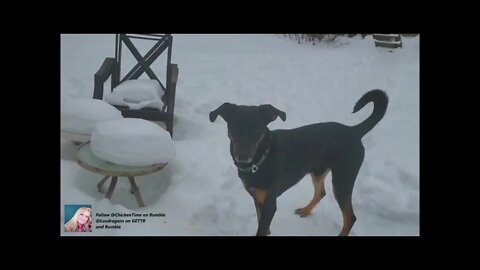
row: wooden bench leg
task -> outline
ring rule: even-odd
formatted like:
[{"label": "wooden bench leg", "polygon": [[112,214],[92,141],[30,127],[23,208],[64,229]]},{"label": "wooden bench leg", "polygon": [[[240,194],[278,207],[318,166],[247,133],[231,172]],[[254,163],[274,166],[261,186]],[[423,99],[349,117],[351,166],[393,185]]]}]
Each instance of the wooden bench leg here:
[{"label": "wooden bench leg", "polygon": [[116,185],[117,181],[117,177],[112,177],[112,179],[110,185],[108,189],[105,197],[109,199],[110,199],[112,195]]},{"label": "wooden bench leg", "polygon": [[97,184],[97,188],[100,193],[103,193],[102,189],[101,189],[103,185],[108,179],[111,176],[106,176]]},{"label": "wooden bench leg", "polygon": [[139,191],[139,189],[135,182],[134,177],[128,177],[130,183],[131,189],[134,193],[138,204],[139,204],[140,207],[144,207],[145,205]]},{"label": "wooden bench leg", "polygon": [[173,118],[172,120],[168,120],[166,123],[167,130],[170,134],[172,138],[173,136]]}]

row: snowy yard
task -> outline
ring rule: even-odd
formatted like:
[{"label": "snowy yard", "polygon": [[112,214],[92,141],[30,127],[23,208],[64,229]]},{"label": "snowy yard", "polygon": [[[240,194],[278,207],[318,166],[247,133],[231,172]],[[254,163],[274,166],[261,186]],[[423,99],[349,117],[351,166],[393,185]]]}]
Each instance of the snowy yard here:
[{"label": "snowy yard", "polygon": [[[136,179],[147,207],[139,208],[125,178],[120,178],[111,200],[105,199],[95,186],[102,176],[81,168],[74,160],[75,147],[70,141],[61,140],[61,210],[60,235],[254,235],[258,226],[253,200],[242,185],[230,155],[226,123],[220,118],[212,124],[207,114],[225,102],[248,105],[271,104],[288,115],[285,122],[278,119],[269,125],[270,129],[287,129],[318,122],[334,121],[348,125],[356,125],[370,115],[373,107],[371,103],[359,112],[352,114],[354,104],[366,92],[373,89],[382,89],[389,95],[389,104],[385,117],[362,139],[366,150],[364,162],[357,179],[353,193],[353,205],[357,219],[350,235],[419,235],[419,37],[401,39],[404,47],[391,52],[375,47],[371,36],[338,39],[335,43],[318,45],[300,44],[278,35],[174,35],[172,61],[179,66],[173,135],[176,157],[164,170]],[[305,205],[312,198],[313,188],[309,175],[277,199],[277,210],[271,225],[272,236],[285,235],[337,235],[342,228],[342,214],[333,196],[330,173],[325,182],[327,195],[307,218],[301,218],[294,214],[294,210]],[[114,35],[61,35],[61,101],[76,98],[93,98],[93,77],[105,58],[114,56]],[[91,204],[94,223],[92,233],[64,233],[64,204]],[[121,229],[96,229],[96,213],[164,213],[166,217],[150,217],[143,223],[121,224]],[[151,43],[140,43],[140,53],[144,54],[150,47]],[[122,61],[133,63],[133,56]]]}]

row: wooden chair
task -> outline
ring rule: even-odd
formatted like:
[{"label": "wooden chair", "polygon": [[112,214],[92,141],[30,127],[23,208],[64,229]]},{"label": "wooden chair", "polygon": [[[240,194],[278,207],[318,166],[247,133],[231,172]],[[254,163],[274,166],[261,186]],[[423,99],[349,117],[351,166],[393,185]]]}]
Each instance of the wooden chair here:
[{"label": "wooden chair", "polygon": [[[111,75],[111,92],[118,85],[127,80],[133,80],[137,79],[145,72],[150,79],[158,81],[164,92],[162,99],[164,105],[162,110],[152,108],[132,109],[126,106],[113,105],[122,112],[123,117],[140,118],[153,121],[165,122],[167,130],[172,137],[173,131],[173,120],[175,101],[176,86],[178,75],[178,65],[171,63],[172,42],[173,38],[171,34],[116,34],[115,45],[115,58],[106,58],[98,71],[94,74],[94,91],[93,98],[102,100],[104,93],[104,84]],[[165,86],[162,82],[156,75],[150,67],[154,61],[167,49],[167,69],[165,81]],[[122,49],[124,44],[138,62],[132,69],[127,72],[125,76],[121,77]],[[155,45],[142,57],[130,39],[142,39],[156,41]]]}]

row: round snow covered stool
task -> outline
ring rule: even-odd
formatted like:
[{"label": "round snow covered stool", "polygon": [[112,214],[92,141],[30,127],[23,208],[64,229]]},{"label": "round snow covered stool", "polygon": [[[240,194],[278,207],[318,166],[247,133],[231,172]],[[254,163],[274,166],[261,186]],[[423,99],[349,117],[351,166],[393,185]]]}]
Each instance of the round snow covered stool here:
[{"label": "round snow covered stool", "polygon": [[155,123],[143,119],[133,118],[120,119],[101,122],[96,125],[91,137],[91,143],[92,153],[97,157],[103,160],[120,165],[133,166],[146,166],[163,163],[167,163],[175,157],[175,149],[169,133]]},{"label": "round snow covered stool", "polygon": [[61,132],[64,137],[75,142],[84,142],[89,140],[91,134],[97,123],[105,121],[124,118],[123,117],[121,112],[113,106],[101,100],[93,99],[72,99],[61,103]]},{"label": "round snow covered stool", "polygon": [[135,195],[137,202],[140,207],[144,207],[145,204],[135,181],[135,177],[151,174],[164,168],[168,164],[157,164],[149,166],[140,167],[126,166],[114,164],[98,158],[92,153],[90,141],[79,146],[76,150],[76,159],[78,164],[85,169],[105,176],[97,185],[98,191],[104,194],[105,190],[102,187],[109,178],[111,179],[108,189],[105,195],[106,199],[111,199],[114,190],[119,177],[127,177],[130,183],[130,192]]},{"label": "round snow covered stool", "polygon": [[164,168],[175,156],[175,149],[169,133],[155,123],[141,119],[135,118],[126,118],[101,122],[97,124],[91,136],[90,141],[83,144],[76,149],[76,158],[79,165],[88,170],[105,176],[97,185],[98,191],[103,192],[102,187],[107,180],[111,178],[110,184],[106,193],[105,197],[110,199],[112,195],[119,177],[127,177],[130,183],[131,193],[135,195],[137,202],[140,207],[144,207],[145,205],[135,180],[135,176],[141,176],[153,173]]}]

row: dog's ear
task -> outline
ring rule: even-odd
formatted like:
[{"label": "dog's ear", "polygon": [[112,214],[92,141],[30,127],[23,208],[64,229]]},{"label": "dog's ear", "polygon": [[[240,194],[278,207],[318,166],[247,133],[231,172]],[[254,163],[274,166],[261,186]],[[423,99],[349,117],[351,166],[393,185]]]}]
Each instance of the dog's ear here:
[{"label": "dog's ear", "polygon": [[211,122],[214,122],[216,119],[219,114],[224,120],[228,122],[228,120],[229,116],[235,107],[237,105],[229,103],[224,103],[214,111],[210,112],[209,117]]},{"label": "dog's ear", "polygon": [[275,120],[278,116],[284,121],[286,120],[286,113],[282,111],[279,110],[273,106],[269,104],[265,104],[267,105],[260,105],[259,107],[261,112],[265,115],[267,122],[268,123],[269,123]]}]

